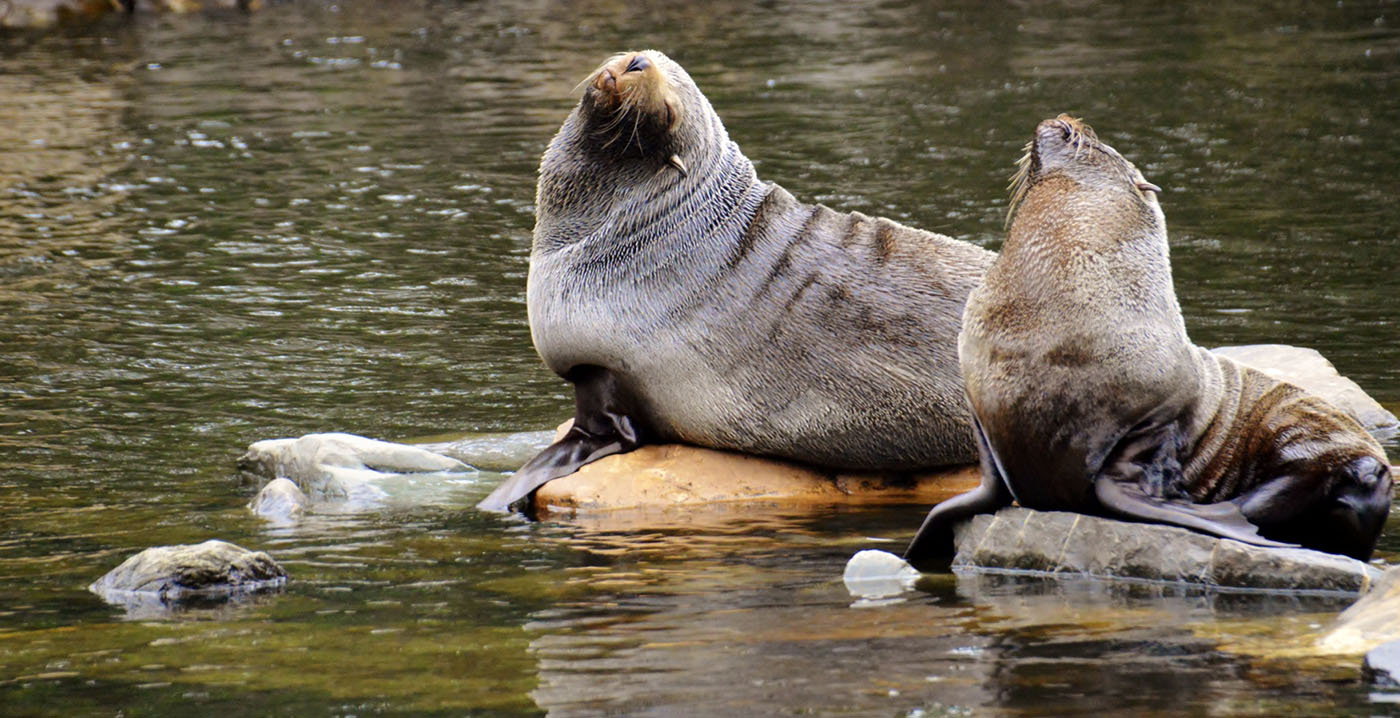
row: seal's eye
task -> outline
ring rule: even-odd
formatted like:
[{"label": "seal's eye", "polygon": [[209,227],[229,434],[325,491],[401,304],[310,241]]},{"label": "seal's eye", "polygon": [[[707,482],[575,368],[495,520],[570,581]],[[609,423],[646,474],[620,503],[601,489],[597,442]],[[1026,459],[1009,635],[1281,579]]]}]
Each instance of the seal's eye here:
[{"label": "seal's eye", "polygon": [[626,73],[637,71],[643,71],[652,66],[646,55],[638,54],[631,60],[625,69]]}]

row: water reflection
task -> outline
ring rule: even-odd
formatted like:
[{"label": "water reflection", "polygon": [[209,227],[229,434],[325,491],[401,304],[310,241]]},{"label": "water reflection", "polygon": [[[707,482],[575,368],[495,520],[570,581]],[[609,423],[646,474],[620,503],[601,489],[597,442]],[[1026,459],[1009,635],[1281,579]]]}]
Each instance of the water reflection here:
[{"label": "water reflection", "polygon": [[[1370,714],[1352,668],[1278,652],[1321,606],[1232,604],[1225,597],[1104,595],[946,582],[882,607],[853,608],[838,578],[855,549],[906,541],[923,509],[691,517],[682,525],[534,525],[470,512],[488,478],[426,501],[320,516],[280,529],[247,515],[233,462],[251,440],[341,430],[385,438],[552,429],[572,408],[566,387],[542,368],[530,347],[523,300],[537,156],[574,101],[568,89],[611,51],[655,46],[686,64],[759,170],[803,198],[882,215],[996,248],[1001,239],[1006,177],[1035,121],[1064,110],[1083,115],[1160,185],[1172,236],[1176,281],[1192,337],[1207,346],[1277,341],[1315,346],[1393,410],[1400,405],[1400,370],[1393,358],[1395,247],[1400,208],[1389,198],[1400,155],[1400,35],[1393,7],[1371,3],[1136,4],[842,2],[679,5],[533,0],[471,3],[297,0],[253,14],[141,19],[52,35],[0,34],[0,522],[0,700],[12,711],[54,715],[236,711],[245,713],[494,712],[498,714],[715,711],[847,713]],[[194,621],[128,622],[82,588],[137,549],[217,537],[273,552],[293,575],[278,599]]]}]

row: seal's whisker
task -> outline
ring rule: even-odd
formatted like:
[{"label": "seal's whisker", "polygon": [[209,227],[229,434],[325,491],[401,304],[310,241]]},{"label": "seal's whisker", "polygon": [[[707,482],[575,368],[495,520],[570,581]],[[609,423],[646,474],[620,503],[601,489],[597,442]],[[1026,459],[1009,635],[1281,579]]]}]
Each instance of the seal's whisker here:
[{"label": "seal's whisker", "polygon": [[634,140],[639,151],[644,149],[641,142],[639,134],[639,129],[641,121],[641,117],[639,113],[633,113],[634,119],[633,127],[628,141],[627,146],[631,146]]},{"label": "seal's whisker", "polygon": [[1016,162],[1017,169],[1010,179],[1008,185],[1010,193],[1010,198],[1008,202],[1007,213],[1004,226],[1008,228],[1017,208],[1028,192],[1030,181],[1031,167],[1033,160],[1033,142],[1029,142],[1023,147],[1024,153]]}]

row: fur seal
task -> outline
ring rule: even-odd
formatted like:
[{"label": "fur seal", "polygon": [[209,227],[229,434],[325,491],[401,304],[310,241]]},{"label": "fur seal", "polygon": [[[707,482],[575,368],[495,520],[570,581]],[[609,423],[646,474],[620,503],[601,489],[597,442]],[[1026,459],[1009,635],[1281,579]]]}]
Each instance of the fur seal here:
[{"label": "fur seal", "polygon": [[1177,525],[1262,546],[1295,545],[1367,560],[1389,511],[1393,489],[1389,463],[1378,443],[1349,415],[1302,389],[1190,343],[1172,284],[1165,223],[1154,185],[1080,121],[1063,115],[1039,124],[1015,181],[1006,243],[984,282],[967,301],[958,351],[979,441],[983,479],[980,488],[933,508],[905,553],[912,563],[948,554],[953,522],[1016,502],[1027,508],[1070,511]]},{"label": "fur seal", "polygon": [[521,509],[536,488],[598,458],[645,444],[679,442],[853,470],[915,470],[976,461],[976,450],[957,365],[955,342],[966,297],[993,261],[993,253],[965,242],[873,217],[800,202],[777,184],[761,181],[704,96],[683,68],[658,51],[615,54],[584,81],[582,99],[550,143],[541,163],[526,301],[534,346],[549,368],[574,385],[577,412],[572,430],[527,463],[478,505],[483,510]]}]

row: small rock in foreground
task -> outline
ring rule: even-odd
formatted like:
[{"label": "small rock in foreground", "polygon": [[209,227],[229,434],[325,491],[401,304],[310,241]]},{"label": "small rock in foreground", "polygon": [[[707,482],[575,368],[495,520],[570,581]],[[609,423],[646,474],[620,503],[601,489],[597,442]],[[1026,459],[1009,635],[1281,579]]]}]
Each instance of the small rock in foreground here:
[{"label": "small rock in foreground", "polygon": [[900,557],[890,552],[878,550],[861,550],[849,559],[843,574],[843,581],[849,593],[856,597],[868,599],[882,598],[897,595],[912,588],[921,575],[919,571]]},{"label": "small rock in foreground", "polygon": [[1051,575],[1078,574],[1100,577],[1179,582],[1220,588],[1347,593],[1364,593],[1381,573],[1375,568],[1351,558],[1302,549],[1270,549],[1212,537],[1175,526],[1127,522],[1066,512],[1040,512],[1014,507],[963,522],[955,529],[956,547],[953,570],[1009,570]]},{"label": "small rock in foreground", "polygon": [[286,571],[265,552],[254,552],[221,540],[210,540],[199,544],[151,547],[129,558],[88,588],[110,603],[124,606],[131,610],[158,607],[171,608],[180,603],[192,599],[207,602],[219,601],[242,595],[281,588],[287,580]]}]

